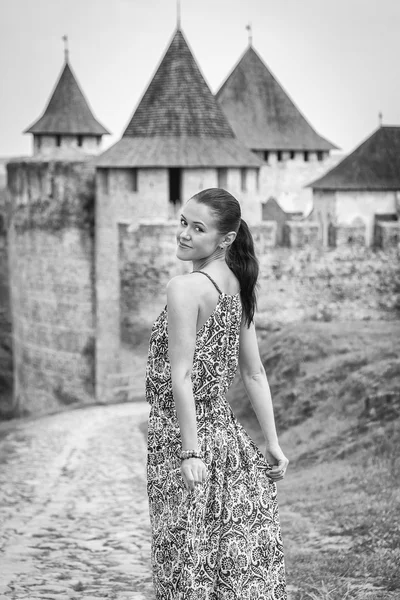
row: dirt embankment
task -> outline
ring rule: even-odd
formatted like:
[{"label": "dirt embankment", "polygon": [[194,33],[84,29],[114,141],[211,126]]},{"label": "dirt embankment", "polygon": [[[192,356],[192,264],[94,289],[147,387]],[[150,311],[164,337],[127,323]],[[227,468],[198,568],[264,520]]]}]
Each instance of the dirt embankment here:
[{"label": "dirt embankment", "polygon": [[[292,600],[394,600],[400,597],[400,516],[398,510],[400,499],[400,459],[399,452],[400,426],[400,321],[308,322],[284,325],[277,331],[259,331],[260,350],[271,387],[281,444],[290,461],[287,477],[279,486],[281,519],[285,546],[289,588]],[[254,439],[261,444],[262,435],[240,379],[236,379],[230,394],[233,409]]]}]

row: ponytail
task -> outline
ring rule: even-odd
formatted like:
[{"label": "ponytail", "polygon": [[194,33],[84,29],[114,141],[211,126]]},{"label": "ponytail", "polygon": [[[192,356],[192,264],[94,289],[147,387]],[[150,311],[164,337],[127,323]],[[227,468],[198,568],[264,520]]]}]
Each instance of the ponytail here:
[{"label": "ponytail", "polygon": [[197,193],[192,197],[195,201],[207,205],[213,212],[219,232],[224,235],[233,231],[237,232],[236,238],[229,248],[226,257],[226,262],[239,281],[242,305],[246,323],[249,328],[256,309],[256,291],[259,266],[255,255],[253,239],[247,224],[241,217],[241,209],[238,200],[226,190],[219,188],[210,188]]},{"label": "ponytail", "polygon": [[246,222],[240,218],[240,223],[236,238],[229,248],[226,258],[226,262],[239,281],[241,292],[240,292],[243,310],[245,317],[245,324],[249,327],[254,318],[257,302],[256,293],[259,270],[259,264],[255,254],[254,244],[252,235]]}]

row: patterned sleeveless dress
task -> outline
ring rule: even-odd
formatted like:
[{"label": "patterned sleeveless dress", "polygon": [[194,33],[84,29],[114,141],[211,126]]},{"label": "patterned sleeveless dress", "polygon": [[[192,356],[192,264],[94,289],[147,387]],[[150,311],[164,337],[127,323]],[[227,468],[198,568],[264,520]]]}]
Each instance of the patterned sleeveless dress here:
[{"label": "patterned sleeveless dress", "polygon": [[180,471],[180,431],[172,393],[171,370],[168,355],[167,309],[166,306],[152,327],[146,374],[146,398],[151,406],[148,424],[148,453],[147,464],[149,509],[152,534],[152,564],[154,588],[157,600],[286,600],[284,561],[276,496],[276,485],[266,476],[270,465],[235,417],[226,398],[226,393],[234,378],[238,365],[239,337],[242,309],[239,295],[226,295],[208,275],[219,293],[219,299],[213,312],[197,333],[192,374],[199,442],[208,472],[206,482],[196,486],[195,491],[187,491]]}]

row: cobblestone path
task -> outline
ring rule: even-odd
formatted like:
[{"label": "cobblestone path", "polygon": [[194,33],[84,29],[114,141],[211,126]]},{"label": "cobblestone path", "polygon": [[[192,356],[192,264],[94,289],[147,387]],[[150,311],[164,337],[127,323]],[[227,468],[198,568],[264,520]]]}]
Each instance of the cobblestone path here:
[{"label": "cobblestone path", "polygon": [[102,598],[121,600],[153,600],[150,566],[149,520],[145,482],[146,441],[144,435],[148,411],[145,402],[110,406],[96,406],[18,423],[16,428],[5,436],[0,429],[0,600],[18,599],[41,600],[53,599],[91,600]]}]

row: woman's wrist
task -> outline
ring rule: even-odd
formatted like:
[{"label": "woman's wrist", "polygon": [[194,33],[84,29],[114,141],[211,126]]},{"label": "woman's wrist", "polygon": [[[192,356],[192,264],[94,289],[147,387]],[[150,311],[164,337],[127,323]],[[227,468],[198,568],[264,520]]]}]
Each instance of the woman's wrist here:
[{"label": "woman's wrist", "polygon": [[192,449],[182,449],[180,454],[180,458],[181,460],[185,460],[189,458],[197,458],[202,459],[203,457],[201,451]]}]

